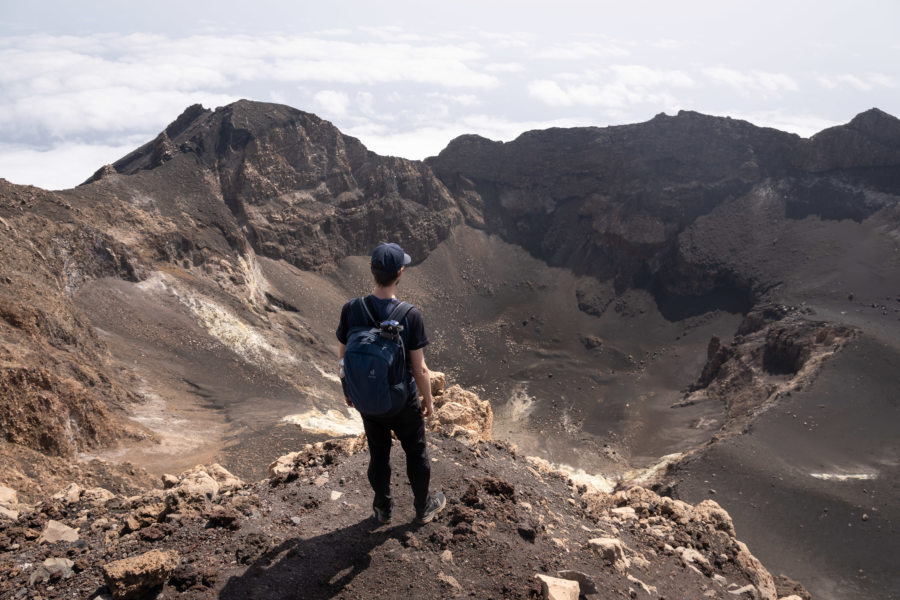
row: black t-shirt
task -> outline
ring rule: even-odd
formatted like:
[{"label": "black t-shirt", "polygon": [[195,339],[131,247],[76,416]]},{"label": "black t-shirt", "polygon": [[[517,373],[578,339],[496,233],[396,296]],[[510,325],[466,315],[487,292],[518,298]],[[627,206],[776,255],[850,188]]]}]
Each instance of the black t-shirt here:
[{"label": "black t-shirt", "polygon": [[[405,327],[401,333],[403,341],[409,382],[408,387],[412,399],[418,399],[418,390],[412,374],[412,369],[409,351],[422,348],[429,344],[429,340],[425,331],[423,318],[419,310],[414,306],[409,311],[401,324]],[[339,324],[336,331],[336,335],[341,344],[346,344],[351,329],[358,327],[367,327],[372,325],[364,311],[351,311],[352,301],[345,303],[342,309]],[[396,298],[386,299],[380,299],[370,294],[366,301],[376,310],[374,316],[379,323],[387,318],[400,301]]]}]

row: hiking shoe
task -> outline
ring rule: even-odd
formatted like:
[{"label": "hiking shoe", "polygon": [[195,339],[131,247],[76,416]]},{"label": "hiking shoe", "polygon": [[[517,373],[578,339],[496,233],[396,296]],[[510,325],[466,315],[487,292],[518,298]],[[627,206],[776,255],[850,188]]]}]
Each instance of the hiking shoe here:
[{"label": "hiking shoe", "polygon": [[446,505],[446,499],[443,493],[439,492],[429,493],[429,494],[425,507],[421,512],[417,512],[416,523],[421,524],[425,524],[431,522],[438,513],[443,510]]},{"label": "hiking shoe", "polygon": [[392,510],[388,509],[384,509],[377,507],[373,507],[373,515],[376,520],[380,523],[384,524],[390,522],[392,518]]}]

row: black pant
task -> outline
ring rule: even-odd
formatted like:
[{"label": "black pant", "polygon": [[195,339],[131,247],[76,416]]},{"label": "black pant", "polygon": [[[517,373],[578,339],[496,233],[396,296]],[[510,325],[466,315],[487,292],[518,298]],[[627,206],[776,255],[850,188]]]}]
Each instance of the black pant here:
[{"label": "black pant", "polygon": [[430,464],[426,449],[424,420],[417,402],[409,405],[395,417],[385,418],[363,416],[363,422],[370,453],[370,461],[368,469],[368,478],[375,493],[374,506],[382,510],[390,511],[393,505],[390,489],[391,466],[390,468],[391,430],[395,432],[406,455],[407,474],[414,496],[414,505],[417,512],[423,511],[427,500],[430,478]]}]

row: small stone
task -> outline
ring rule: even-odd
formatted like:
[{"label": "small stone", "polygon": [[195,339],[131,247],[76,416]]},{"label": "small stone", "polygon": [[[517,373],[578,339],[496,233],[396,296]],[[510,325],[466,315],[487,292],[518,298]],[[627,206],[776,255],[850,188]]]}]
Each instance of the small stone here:
[{"label": "small stone", "polygon": [[453,555],[452,553],[448,548],[441,553],[440,558],[442,562],[452,563],[453,561]]},{"label": "small stone", "polygon": [[518,534],[526,541],[534,544],[537,534],[537,529],[534,523],[529,520],[527,520],[518,524],[517,529]]},{"label": "small stone", "polygon": [[867,521],[869,520],[869,516],[867,513],[863,513],[861,517],[861,518],[863,521]]},{"label": "small stone", "polygon": [[16,490],[4,486],[0,486],[0,505],[10,506],[14,506],[18,504],[17,494]]},{"label": "small stone", "polygon": [[71,543],[79,540],[78,530],[70,527],[60,522],[54,520],[50,520],[41,534],[40,533],[39,543],[47,542],[51,544],[59,542],[67,542]]},{"label": "small stone", "polygon": [[580,585],[578,581],[556,578],[541,574],[534,575],[541,583],[544,600],[578,600],[580,592]]},{"label": "small stone", "polygon": [[589,546],[599,553],[604,560],[620,572],[625,572],[630,565],[629,561],[625,554],[624,546],[620,539],[613,538],[595,538],[588,541]]},{"label": "small stone", "polygon": [[99,487],[84,489],[81,495],[81,500],[95,506],[99,506],[103,505],[108,501],[115,498],[115,494],[107,489]]},{"label": "small stone", "polygon": [[75,483],[71,483],[69,486],[57,493],[52,495],[52,499],[61,501],[66,504],[74,504],[80,500],[83,489],[82,487]]},{"label": "small stone", "polygon": [[438,579],[454,588],[459,592],[463,591],[462,587],[459,583],[453,576],[447,575],[442,572],[438,573]]},{"label": "small stone", "polygon": [[563,579],[575,581],[579,582],[580,594],[583,595],[595,594],[598,593],[595,583],[591,577],[585,573],[573,570],[563,570],[558,572],[558,576]]},{"label": "small stone", "polygon": [[636,519],[637,515],[635,509],[629,506],[624,507],[620,507],[614,508],[610,511],[612,515],[619,518],[623,520],[627,520]]},{"label": "small stone", "polygon": [[29,584],[34,585],[35,581],[52,581],[62,579],[68,579],[74,575],[73,571],[74,561],[64,558],[48,558],[39,566],[35,570],[31,575],[29,579]]},{"label": "small stone", "polygon": [[207,527],[220,527],[234,530],[240,528],[239,515],[232,509],[224,509],[220,507],[215,507],[219,509],[203,513],[203,517],[207,519]]},{"label": "small stone", "polygon": [[751,584],[748,584],[742,587],[734,589],[729,589],[727,593],[738,596],[746,594],[753,598],[758,597],[758,593],[756,587]]},{"label": "small stone", "polygon": [[342,497],[343,493],[335,490],[331,491],[330,497],[332,501],[336,501]]}]

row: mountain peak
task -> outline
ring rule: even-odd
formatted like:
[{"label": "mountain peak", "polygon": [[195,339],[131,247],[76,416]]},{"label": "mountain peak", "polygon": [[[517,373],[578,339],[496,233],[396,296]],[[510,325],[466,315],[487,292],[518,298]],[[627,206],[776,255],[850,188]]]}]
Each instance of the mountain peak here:
[{"label": "mountain peak", "polygon": [[881,110],[874,107],[859,114],[848,123],[847,127],[863,133],[887,145],[900,147],[900,119]]}]

